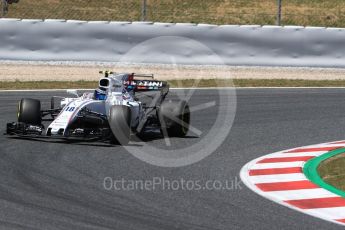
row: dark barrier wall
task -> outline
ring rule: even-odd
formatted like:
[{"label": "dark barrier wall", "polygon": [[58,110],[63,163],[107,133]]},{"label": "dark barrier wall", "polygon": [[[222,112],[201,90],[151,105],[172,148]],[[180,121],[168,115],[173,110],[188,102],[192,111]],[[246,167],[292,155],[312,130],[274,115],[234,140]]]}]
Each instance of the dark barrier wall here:
[{"label": "dark barrier wall", "polygon": [[345,29],[331,28],[256,26],[248,26],[226,25],[222,26],[208,25],[136,22],[92,22],[53,20],[30,20],[0,19],[0,60],[56,61],[101,61],[110,62],[153,63],[200,64],[205,65],[219,64],[219,60],[215,60],[215,54],[226,64],[231,65],[276,66],[302,66],[325,67],[345,67]]}]

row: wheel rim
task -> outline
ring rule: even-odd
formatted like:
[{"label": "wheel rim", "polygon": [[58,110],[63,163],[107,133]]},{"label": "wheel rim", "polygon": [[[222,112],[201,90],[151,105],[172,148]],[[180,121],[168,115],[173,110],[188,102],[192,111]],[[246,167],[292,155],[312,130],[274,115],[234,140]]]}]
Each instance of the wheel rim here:
[{"label": "wheel rim", "polygon": [[20,112],[21,104],[21,100],[18,104],[18,108],[17,115],[18,120],[19,120]]}]

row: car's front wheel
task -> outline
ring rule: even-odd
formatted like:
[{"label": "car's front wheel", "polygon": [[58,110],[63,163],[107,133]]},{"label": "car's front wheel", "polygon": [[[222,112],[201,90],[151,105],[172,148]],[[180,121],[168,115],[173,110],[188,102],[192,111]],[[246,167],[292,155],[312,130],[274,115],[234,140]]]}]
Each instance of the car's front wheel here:
[{"label": "car's front wheel", "polygon": [[22,98],[18,105],[18,112],[17,114],[18,118],[18,122],[22,122],[27,124],[36,125],[41,125],[42,118],[41,115],[41,104],[39,100],[28,98]]},{"label": "car's front wheel", "polygon": [[110,115],[108,120],[112,133],[111,138],[111,142],[123,145],[127,145],[129,143],[130,139],[130,130],[131,112],[130,108],[128,106],[120,105],[116,105],[111,107],[110,111]]}]

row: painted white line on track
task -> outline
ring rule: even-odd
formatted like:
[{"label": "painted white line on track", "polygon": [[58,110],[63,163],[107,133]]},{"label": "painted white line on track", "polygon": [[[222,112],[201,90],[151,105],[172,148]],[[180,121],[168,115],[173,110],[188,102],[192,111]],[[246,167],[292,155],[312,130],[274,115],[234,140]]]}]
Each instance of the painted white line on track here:
[{"label": "painted white line on track", "polygon": [[[58,91],[65,91],[68,89],[30,89],[14,90],[10,89],[12,90],[0,90],[0,92],[48,92],[53,91],[51,92]],[[201,87],[199,88],[169,88],[172,90],[190,90],[194,89],[201,90],[206,90],[223,89],[221,90],[228,89],[236,89],[238,88],[230,87]],[[90,91],[95,90],[94,88],[92,89],[72,89],[75,90],[86,91]]]},{"label": "painted white line on track", "polygon": [[253,165],[250,169],[262,169],[279,168],[298,167],[303,167],[301,166],[305,163],[301,161],[296,161],[298,162],[293,162],[275,163],[271,163],[257,164]]},{"label": "painted white line on track", "polygon": [[267,192],[267,195],[273,198],[283,200],[297,200],[302,199],[319,198],[323,198],[336,196],[334,194],[322,188],[318,188],[316,189],[305,189],[297,190],[285,191],[281,191]]},{"label": "painted white line on track", "polygon": [[336,219],[344,219],[345,207],[335,207],[333,208],[323,208],[308,210],[306,210],[306,214],[307,213],[311,215],[319,215],[321,213],[326,213],[325,216],[326,217]]},{"label": "painted white line on track", "polygon": [[271,156],[270,157],[270,158],[274,158],[289,157],[294,157],[311,156],[319,156],[319,155],[327,152],[323,151],[317,151],[315,152],[306,152],[290,153],[285,153],[283,152],[275,154]]},{"label": "painted white line on track", "polygon": [[[300,90],[307,89],[345,89],[345,87],[199,87],[195,88],[191,87],[186,87],[188,88],[171,88],[169,89],[176,90],[189,90],[193,89],[204,90],[214,90],[218,89],[225,90],[223,89],[233,90],[258,89],[302,89]],[[18,90],[14,90],[10,89],[12,90],[0,90],[0,92],[40,92],[59,91],[65,91],[68,89],[28,89]],[[86,91],[90,90],[94,90],[94,88],[92,89],[75,89],[78,90]]]},{"label": "painted white line on track", "polygon": [[251,176],[251,181],[254,183],[266,183],[279,182],[296,181],[305,180],[305,177],[303,173],[293,173],[291,174],[281,174],[271,175],[267,175]]}]

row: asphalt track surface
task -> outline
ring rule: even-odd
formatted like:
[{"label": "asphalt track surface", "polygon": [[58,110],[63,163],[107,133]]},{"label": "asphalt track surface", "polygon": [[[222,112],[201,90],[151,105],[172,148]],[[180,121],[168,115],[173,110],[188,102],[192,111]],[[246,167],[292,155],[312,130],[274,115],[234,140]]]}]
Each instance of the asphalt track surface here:
[{"label": "asphalt track surface", "polygon": [[[126,191],[106,190],[103,185],[104,177],[150,180],[154,177],[164,177],[171,180],[185,179],[206,181],[211,180],[225,181],[237,177],[242,166],[250,160],[266,154],[284,149],[336,140],[345,139],[345,89],[239,89],[237,93],[237,111],[232,129],[226,140],[212,155],[195,164],[177,168],[164,168],[151,165],[141,161],[130,154],[121,146],[110,146],[105,143],[66,143],[62,142],[22,140],[0,136],[0,229],[317,229],[342,229],[340,226],[299,213],[260,197],[241,184],[241,188],[230,190],[158,190],[150,191],[136,190]],[[44,92],[0,92],[1,132],[5,131],[6,122],[16,120],[16,102],[23,97],[43,99],[46,107],[49,96],[64,93]],[[194,125],[204,132],[214,118],[214,108],[210,108],[192,115]],[[197,90],[191,99],[190,104],[197,105],[208,101],[219,93],[215,90]],[[192,134],[189,138],[173,140],[173,145],[188,145],[198,140]],[[147,140],[152,146],[165,146],[164,138],[154,138]]]}]

